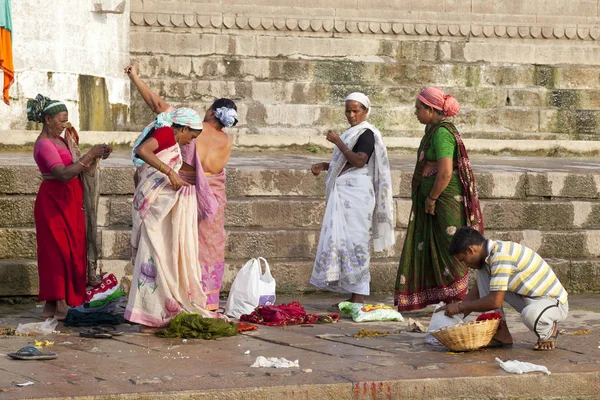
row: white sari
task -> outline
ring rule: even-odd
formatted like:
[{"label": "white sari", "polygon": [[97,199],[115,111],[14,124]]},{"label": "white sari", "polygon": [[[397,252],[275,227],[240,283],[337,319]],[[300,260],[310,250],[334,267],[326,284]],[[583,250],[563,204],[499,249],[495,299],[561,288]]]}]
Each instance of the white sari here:
[{"label": "white sari", "polygon": [[391,177],[387,152],[380,133],[373,125],[365,122],[352,127],[342,134],[341,138],[348,148],[352,149],[363,132],[368,129],[374,133],[375,147],[368,164],[361,168],[351,168],[341,175],[340,174],[347,161],[337,146],[330,163],[326,182],[326,209],[316,257],[310,282],[314,286],[332,291],[365,295],[370,294],[370,242],[372,237],[375,251],[382,251],[394,244],[393,200],[392,196]]}]

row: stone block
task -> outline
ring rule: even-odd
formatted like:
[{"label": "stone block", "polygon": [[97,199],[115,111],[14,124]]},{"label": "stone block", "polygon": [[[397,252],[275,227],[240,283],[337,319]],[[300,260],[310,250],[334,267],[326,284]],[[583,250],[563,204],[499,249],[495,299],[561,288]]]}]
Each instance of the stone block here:
[{"label": "stone block", "polygon": [[318,241],[318,230],[281,230],[275,229],[269,230],[235,229],[230,229],[227,233],[226,258],[231,258],[244,259],[257,256],[262,256],[268,259],[275,258],[312,258],[316,252]]},{"label": "stone block", "polygon": [[182,32],[175,35],[167,31],[136,30],[132,30],[130,35],[131,47],[131,52],[134,54],[138,53],[155,54],[163,54],[181,56],[203,56],[215,54],[227,54],[216,48],[216,39],[217,35],[204,34],[191,32]]},{"label": "stone block", "polygon": [[404,41],[401,45],[401,51],[398,58],[412,62],[431,62],[440,60],[441,56],[438,42],[434,41]]},{"label": "stone block", "polygon": [[556,67],[553,77],[555,87],[563,89],[600,89],[599,67],[590,65],[584,66],[568,66]]},{"label": "stone block", "polygon": [[99,229],[98,234],[100,245],[100,257],[107,260],[114,260],[116,259],[125,260],[129,259],[131,252],[130,253],[131,245],[131,230],[127,229],[120,230],[110,229]]},{"label": "stone block", "polygon": [[501,110],[501,122],[503,127],[512,131],[525,132],[537,132],[539,128],[539,113],[537,110],[533,110],[526,108],[516,108],[508,107]]},{"label": "stone block", "polygon": [[543,88],[519,88],[517,89],[508,89],[507,92],[508,92],[505,105],[510,106],[519,107],[523,107],[536,108],[541,107],[546,104],[546,90]]},{"label": "stone block", "polygon": [[502,230],[509,229],[528,229],[535,228],[541,230],[569,230],[576,229],[574,205],[569,202],[551,202],[513,201],[502,200],[498,201],[486,201],[482,202],[485,225],[486,229]]},{"label": "stone block", "polygon": [[524,87],[536,85],[536,71],[533,65],[501,65],[490,63],[488,64],[484,64],[479,67],[481,72],[481,82],[487,85],[506,87]]},{"label": "stone block", "polygon": [[0,227],[26,227],[34,225],[34,214],[33,214],[35,199],[33,196],[4,196],[0,198],[0,214],[2,217],[0,220]]},{"label": "stone block", "polygon": [[600,110],[600,90],[590,89],[585,89],[577,91],[577,101],[576,108],[586,110]]},{"label": "stone block", "polygon": [[37,257],[36,244],[36,236],[35,229],[29,228],[0,228],[0,259],[34,259]]},{"label": "stone block", "polygon": [[122,277],[132,274],[132,266],[130,261],[122,260],[105,260],[101,259],[99,262],[99,266],[100,270],[104,273],[111,273],[115,275],[120,281]]},{"label": "stone block", "polygon": [[112,196],[110,199],[110,208],[108,222],[107,226],[115,227],[116,226],[131,226],[132,222],[132,198],[126,198],[119,196]]},{"label": "stone block", "polygon": [[532,64],[536,64],[536,46],[533,44],[520,44],[504,42],[493,42],[473,41],[465,44],[464,51],[464,57],[467,62],[479,62],[484,61],[494,63],[505,63]]},{"label": "stone block", "polygon": [[101,172],[100,191],[102,195],[129,195],[133,194],[135,189],[133,181],[133,177],[135,170],[133,166],[129,167],[110,167],[102,168]]},{"label": "stone block", "polygon": [[560,197],[567,198],[598,199],[598,184],[600,181],[600,177],[594,174],[572,174],[559,172],[539,173],[531,172],[527,174],[527,195],[537,197]]},{"label": "stone block", "polygon": [[561,109],[574,109],[577,107],[578,99],[578,91],[570,89],[554,89],[548,93],[548,104],[553,107]]},{"label": "stone block", "polygon": [[36,262],[28,260],[2,260],[0,263],[0,297],[9,296],[36,296],[39,292],[39,279]]},{"label": "stone block", "polygon": [[569,289],[570,290],[575,293],[581,293],[600,292],[600,262],[597,260],[572,260],[571,263],[569,278],[570,276]]},{"label": "stone block", "polygon": [[576,110],[576,127],[577,133],[588,134],[596,134],[600,133],[600,130],[598,126],[600,121],[600,112],[596,111],[586,110]]},{"label": "stone block", "polygon": [[36,166],[28,165],[27,166],[21,165],[19,166],[0,166],[0,193],[12,195],[37,194],[40,185],[42,180],[39,170]]},{"label": "stone block", "polygon": [[578,258],[586,254],[585,244],[586,242],[586,232],[543,232],[540,247],[536,250],[542,257],[565,258]]},{"label": "stone block", "polygon": [[565,110],[547,109],[545,110],[539,110],[540,116],[539,128],[540,132],[569,133],[573,133],[577,132],[577,113],[573,110]]},{"label": "stone block", "polygon": [[537,15],[537,10],[533,1],[508,0],[473,0],[472,3],[470,12],[474,14],[481,14],[512,15]]},{"label": "stone block", "polygon": [[317,199],[313,200],[307,199],[288,198],[270,199],[251,198],[249,199],[229,199],[225,215],[225,223],[227,227],[283,228],[320,228],[323,220],[323,216],[325,208],[325,203],[324,199]]},{"label": "stone block", "polygon": [[319,197],[324,196],[324,190],[325,186],[323,174],[316,178],[307,170],[251,170],[233,169],[228,172],[228,178],[227,193],[228,197],[243,196],[312,196]]}]

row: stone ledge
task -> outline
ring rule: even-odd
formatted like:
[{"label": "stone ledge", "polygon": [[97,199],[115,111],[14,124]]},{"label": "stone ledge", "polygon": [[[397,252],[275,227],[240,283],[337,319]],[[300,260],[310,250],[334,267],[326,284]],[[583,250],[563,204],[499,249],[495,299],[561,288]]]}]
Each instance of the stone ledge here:
[{"label": "stone ledge", "polygon": [[474,21],[448,22],[382,19],[326,18],[289,16],[280,18],[264,17],[251,17],[223,13],[195,14],[132,12],[130,18],[132,26],[182,28],[198,28],[209,31],[220,30],[254,31],[263,32],[304,32],[311,33],[385,35],[395,36],[399,35],[414,36],[458,38],[499,38],[520,40],[525,39],[570,40],[597,40],[600,36],[600,26],[584,23],[564,26],[547,24],[492,23]]}]

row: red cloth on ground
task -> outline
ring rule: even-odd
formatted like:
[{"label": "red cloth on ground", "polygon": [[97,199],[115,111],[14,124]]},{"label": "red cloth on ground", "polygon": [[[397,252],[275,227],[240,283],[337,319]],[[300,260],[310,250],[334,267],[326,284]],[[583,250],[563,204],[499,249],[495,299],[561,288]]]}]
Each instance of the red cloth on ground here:
[{"label": "red cloth on ground", "polygon": [[64,183],[57,180],[44,180],[41,185],[35,202],[34,215],[36,230],[39,282],[39,301],[47,301],[65,300],[69,306],[78,306],[83,303],[86,286],[86,244],[85,217],[83,205],[83,184],[79,178],[74,178]]},{"label": "red cloth on ground", "polygon": [[499,312],[490,312],[479,315],[476,320],[477,321],[481,321],[497,319],[502,319],[502,314]]},{"label": "red cloth on ground", "polygon": [[273,306],[259,306],[250,314],[240,316],[240,320],[270,326],[305,324],[324,323],[336,323],[339,319],[339,314],[333,314],[325,315],[307,314],[300,302],[290,302],[292,303]]},{"label": "red cloth on ground", "polygon": [[168,127],[162,127],[157,129],[156,129],[152,136],[158,143],[158,148],[152,153],[157,154],[161,151],[170,147],[176,144],[175,134],[172,128]]},{"label": "red cloth on ground", "polygon": [[245,322],[240,322],[236,325],[238,325],[238,333],[239,333],[258,330],[258,327],[255,325],[250,324]]}]

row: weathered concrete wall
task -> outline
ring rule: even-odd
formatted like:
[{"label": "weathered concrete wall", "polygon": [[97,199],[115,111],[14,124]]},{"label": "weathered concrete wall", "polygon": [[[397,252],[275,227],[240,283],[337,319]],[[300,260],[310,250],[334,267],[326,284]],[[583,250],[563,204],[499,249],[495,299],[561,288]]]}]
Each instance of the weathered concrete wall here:
[{"label": "weathered concrete wall", "polygon": [[[141,73],[151,86],[171,102],[203,109],[216,97],[229,96],[239,103],[241,114],[239,145],[307,143],[328,128],[343,127],[345,122],[341,102],[350,91],[361,90],[370,95],[374,104],[372,120],[388,136],[420,136],[423,128],[414,117],[413,99],[423,86],[434,85],[442,86],[459,99],[464,109],[455,120],[466,137],[513,139],[597,139],[600,132],[600,31],[599,2],[595,0],[393,0],[366,2],[355,0],[310,1],[274,0],[269,1],[237,0],[204,1],[200,0],[133,0],[131,4],[131,55],[141,64]],[[132,127],[139,128],[151,117],[138,95],[132,97]]]},{"label": "weathered concrete wall", "polygon": [[[39,93],[51,98],[65,101],[69,109],[69,118],[79,130],[104,131],[122,127],[128,119],[129,97],[129,81],[123,73],[123,67],[129,60],[129,3],[121,0],[57,0],[50,2],[43,0],[12,1],[13,23],[13,54],[15,69],[15,82],[10,91],[11,107],[0,104],[0,134],[23,130],[40,130],[34,123],[28,123],[25,112],[27,99],[33,98]],[[99,8],[117,13],[94,12],[94,4],[101,4]]]}]

